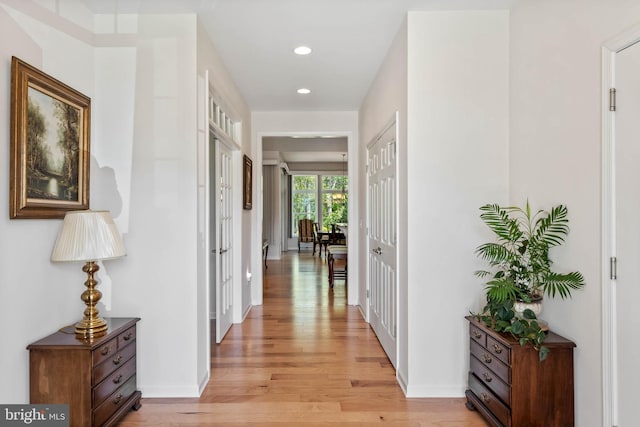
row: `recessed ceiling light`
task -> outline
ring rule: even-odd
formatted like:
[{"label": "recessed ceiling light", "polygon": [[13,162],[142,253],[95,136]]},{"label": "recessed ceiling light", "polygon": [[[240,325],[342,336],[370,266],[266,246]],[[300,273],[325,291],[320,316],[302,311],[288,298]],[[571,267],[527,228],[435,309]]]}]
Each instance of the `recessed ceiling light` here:
[{"label": "recessed ceiling light", "polygon": [[306,46],[300,46],[294,49],[294,53],[298,55],[307,55],[311,53],[312,49]]},{"label": "recessed ceiling light", "polygon": [[302,94],[307,94],[311,93],[311,90],[307,88],[301,88],[297,90],[297,93]]}]

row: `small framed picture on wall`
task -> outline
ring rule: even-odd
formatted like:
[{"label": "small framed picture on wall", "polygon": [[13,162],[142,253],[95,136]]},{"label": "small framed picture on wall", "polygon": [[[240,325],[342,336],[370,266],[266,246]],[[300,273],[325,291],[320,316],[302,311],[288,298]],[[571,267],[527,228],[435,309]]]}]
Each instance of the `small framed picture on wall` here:
[{"label": "small framed picture on wall", "polygon": [[252,209],[252,160],[248,156],[244,155],[243,162],[243,208],[247,210]]}]

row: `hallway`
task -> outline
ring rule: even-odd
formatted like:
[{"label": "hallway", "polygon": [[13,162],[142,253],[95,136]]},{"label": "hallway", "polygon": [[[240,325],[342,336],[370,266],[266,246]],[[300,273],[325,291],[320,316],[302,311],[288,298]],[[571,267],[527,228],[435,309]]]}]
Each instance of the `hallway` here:
[{"label": "hallway", "polygon": [[356,307],[346,305],[345,282],[337,280],[333,292],[329,290],[325,258],[312,257],[311,252],[289,252],[279,261],[269,260],[265,272],[264,305],[253,307],[244,323],[234,325],[221,344],[213,346],[211,380],[200,399],[143,399],[141,409],[128,415],[120,426],[250,426],[327,426],[331,425],[368,426],[380,423],[393,426],[482,427],[486,425],[478,414],[467,410],[462,399],[406,399],[395,379],[395,373],[376,338]]}]

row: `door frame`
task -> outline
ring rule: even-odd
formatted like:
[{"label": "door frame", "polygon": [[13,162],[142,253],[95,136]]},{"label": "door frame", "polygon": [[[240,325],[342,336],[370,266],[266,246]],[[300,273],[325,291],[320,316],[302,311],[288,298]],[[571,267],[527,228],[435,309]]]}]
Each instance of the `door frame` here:
[{"label": "door frame", "polygon": [[[396,244],[395,248],[396,252],[396,263],[395,278],[396,282],[395,309],[396,317],[395,321],[396,327],[399,327],[399,278],[397,262],[398,262],[398,245],[399,221],[400,215],[398,199],[400,193],[399,182],[397,178],[398,168],[398,157],[397,153],[399,137],[399,111],[396,111],[390,120],[388,120],[379,132],[366,144],[365,155],[365,201],[364,205],[366,224],[364,251],[365,265],[365,293],[366,297],[365,301],[364,314],[366,322],[370,324],[370,294],[371,284],[369,278],[370,265],[369,256],[370,247],[369,236],[370,213],[369,208],[369,174],[368,167],[369,151],[390,128],[395,125],[396,154],[395,159],[396,180],[395,189],[396,198],[395,211]],[[399,347],[398,333],[396,333],[395,342],[395,356],[397,365],[400,348]]]},{"label": "door frame", "polygon": [[[207,118],[206,133],[204,151],[204,167],[205,171],[204,188],[204,203],[205,207],[204,220],[205,247],[206,257],[205,275],[206,285],[206,309],[208,320],[206,327],[207,350],[211,348],[212,343],[211,336],[211,316],[215,307],[211,307],[211,292],[215,294],[216,290],[211,288],[212,274],[218,274],[216,268],[211,266],[210,257],[211,249],[217,246],[217,242],[211,242],[211,222],[215,217],[216,213],[211,211],[211,173],[216,171],[215,165],[211,165],[211,150],[215,150],[215,138],[221,144],[226,146],[231,153],[232,159],[232,179],[234,183],[232,190],[233,212],[234,218],[241,218],[242,185],[238,184],[242,182],[242,156],[241,147],[231,138],[209,123]],[[233,275],[234,273],[233,292],[234,304],[232,314],[234,324],[242,321],[242,292],[241,261],[242,235],[241,225],[236,220],[233,226],[232,237]],[[210,351],[208,351],[207,362],[210,367]],[[209,88],[208,97],[212,96],[213,90]],[[209,117],[208,103],[207,101],[206,117]]]},{"label": "door frame", "polygon": [[601,231],[602,241],[601,253],[602,313],[602,372],[603,394],[603,425],[617,425],[617,407],[618,401],[617,390],[617,342],[616,333],[617,329],[616,320],[616,281],[610,277],[610,258],[616,256],[615,191],[614,166],[615,130],[615,112],[609,110],[610,100],[609,90],[616,86],[616,55],[621,51],[640,41],[640,25],[613,37],[602,45],[602,87],[601,91],[602,131],[602,192],[602,227]]},{"label": "door frame", "polygon": [[[258,131],[254,133],[255,161],[258,173],[254,173],[254,195],[253,199],[254,205],[253,212],[252,235],[257,237],[262,243],[263,223],[263,194],[262,190],[263,180],[262,174],[263,158],[262,154],[264,137],[275,136],[306,136],[310,137],[322,135],[347,137],[347,156],[348,194],[357,195],[359,186],[359,164],[358,160],[359,152],[358,140],[354,136],[354,132],[349,130],[345,131],[336,130],[328,131],[298,131],[286,130],[284,131]],[[358,295],[360,243],[360,232],[359,209],[360,199],[353,198],[353,202],[350,201],[348,211],[348,222],[355,225],[349,228],[349,235],[347,243],[348,257],[352,261],[347,273],[347,281],[348,305],[357,305],[362,297]],[[261,245],[254,245],[252,257],[252,278],[251,299],[252,305],[263,305],[263,265],[262,250]]]},{"label": "door frame", "polygon": [[[215,220],[216,231],[215,236],[215,242],[211,242],[211,234],[208,234],[209,253],[212,252],[211,245],[215,246],[216,255],[215,262],[215,295],[215,305],[216,324],[215,339],[216,343],[222,342],[228,330],[221,332],[219,319],[220,315],[218,308],[220,304],[221,269],[220,256],[220,244],[222,237],[220,231],[221,205],[218,199],[219,194],[221,166],[221,153],[223,149],[227,151],[230,157],[231,195],[230,207],[232,211],[231,234],[231,255],[232,259],[231,268],[232,279],[231,284],[231,295],[232,305],[230,314],[231,324],[236,323],[236,317],[238,310],[237,304],[242,302],[242,298],[237,296],[237,290],[242,287],[238,285],[236,262],[237,250],[236,231],[237,225],[233,218],[239,218],[235,211],[236,200],[239,192],[236,187],[239,187],[236,170],[240,169],[237,152],[233,145],[221,139],[218,134],[212,130],[214,137],[209,143],[215,154],[213,160],[216,164],[212,169],[216,171],[213,188],[209,187],[209,201],[211,201],[211,191],[215,191],[215,208],[213,213],[210,209],[210,215],[208,225],[211,232],[211,218]],[[210,162],[209,168],[213,167]]]}]

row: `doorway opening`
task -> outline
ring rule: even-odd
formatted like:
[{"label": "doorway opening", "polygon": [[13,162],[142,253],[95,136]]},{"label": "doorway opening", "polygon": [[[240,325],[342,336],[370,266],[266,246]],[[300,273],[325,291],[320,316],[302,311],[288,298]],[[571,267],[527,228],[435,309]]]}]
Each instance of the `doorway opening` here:
[{"label": "doorway opening", "polygon": [[[337,134],[327,135],[300,133],[292,133],[260,135],[258,146],[262,155],[262,173],[261,198],[262,228],[257,236],[269,245],[267,262],[279,259],[289,251],[298,251],[299,220],[305,218],[314,222],[318,232],[343,237],[342,242],[352,250],[352,234],[348,223],[355,223],[357,207],[357,200],[349,197],[354,188],[350,144],[354,143],[349,132]],[[301,254],[327,256],[324,252],[316,255],[315,250],[320,252],[321,248],[311,243],[300,246]],[[350,298],[350,304],[354,304],[357,298]],[[348,283],[354,279],[349,273]],[[262,274],[269,274],[268,267]]]}]

